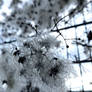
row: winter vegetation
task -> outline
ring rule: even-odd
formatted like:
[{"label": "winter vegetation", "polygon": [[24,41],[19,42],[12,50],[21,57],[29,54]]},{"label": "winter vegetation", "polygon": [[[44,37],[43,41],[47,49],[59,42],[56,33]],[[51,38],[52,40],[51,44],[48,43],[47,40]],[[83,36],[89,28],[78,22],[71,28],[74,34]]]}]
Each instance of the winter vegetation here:
[{"label": "winter vegetation", "polygon": [[[58,27],[58,23],[63,19],[62,14],[66,9],[66,7],[68,11],[68,15],[70,19],[76,14],[82,12],[83,9],[87,2],[86,0],[25,0],[7,0],[9,11],[10,9],[9,14],[4,12],[5,11],[2,12],[3,18],[0,22],[0,92],[67,92],[67,88],[65,82],[70,77],[69,75],[74,71],[70,60],[66,59],[65,60],[62,56],[63,53],[59,52],[62,46],[62,41],[59,39],[57,39],[59,35],[63,37],[61,33],[59,32]],[[0,0],[0,9],[3,9],[5,0]],[[53,30],[56,30],[55,34],[53,35]],[[72,4],[73,6],[74,7],[70,8],[69,8]],[[91,36],[88,41],[92,40]],[[66,48],[68,48],[68,46],[66,43]]]}]

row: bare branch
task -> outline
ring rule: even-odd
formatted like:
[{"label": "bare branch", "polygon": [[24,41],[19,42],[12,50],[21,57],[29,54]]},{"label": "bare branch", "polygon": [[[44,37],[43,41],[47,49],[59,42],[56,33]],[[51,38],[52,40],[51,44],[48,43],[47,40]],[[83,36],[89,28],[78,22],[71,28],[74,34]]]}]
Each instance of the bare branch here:
[{"label": "bare branch", "polygon": [[71,26],[66,27],[58,29],[59,30],[55,29],[57,30],[51,30],[51,32],[55,32],[68,29],[72,28],[76,28],[77,27],[86,25],[91,24],[92,24],[92,21],[88,21],[90,22],[84,22],[80,24],[78,24]]}]

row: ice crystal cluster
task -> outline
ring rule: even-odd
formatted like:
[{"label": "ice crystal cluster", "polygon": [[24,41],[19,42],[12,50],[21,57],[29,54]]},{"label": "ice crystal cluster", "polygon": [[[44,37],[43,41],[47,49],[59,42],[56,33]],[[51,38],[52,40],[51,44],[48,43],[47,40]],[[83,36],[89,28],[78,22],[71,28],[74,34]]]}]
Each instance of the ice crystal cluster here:
[{"label": "ice crystal cluster", "polygon": [[[71,0],[36,0],[28,1],[32,3],[26,3],[21,7],[19,7],[22,2],[22,0],[12,0],[12,1],[9,7],[12,11],[10,15],[5,14],[5,20],[3,20],[0,24],[0,41],[1,39],[0,46],[0,92],[66,92],[65,80],[68,76],[71,69],[70,70],[70,65],[67,60],[63,59],[62,56],[63,53],[60,53],[59,49],[61,44],[53,35],[52,37],[50,30],[54,24],[54,20],[57,20],[59,16],[58,16],[62,11],[67,4],[71,4],[69,3],[73,1]],[[81,1],[86,1],[84,0],[75,0],[76,6],[77,8],[78,7],[80,3],[85,4]]]}]

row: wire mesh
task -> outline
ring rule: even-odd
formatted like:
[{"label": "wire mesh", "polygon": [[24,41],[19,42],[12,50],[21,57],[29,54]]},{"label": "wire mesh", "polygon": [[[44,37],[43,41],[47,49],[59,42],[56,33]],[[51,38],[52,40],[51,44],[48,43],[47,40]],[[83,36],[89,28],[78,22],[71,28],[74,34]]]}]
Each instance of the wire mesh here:
[{"label": "wire mesh", "polygon": [[[56,29],[51,30],[51,32],[56,32],[60,35],[57,37],[61,36],[63,39],[65,43],[66,53],[64,57],[66,57],[66,58],[71,60],[74,65],[75,65],[75,64],[79,66],[79,71],[81,80],[80,78],[81,85],[79,86],[82,86],[78,89],[73,90],[72,86],[71,84],[68,92],[92,92],[91,80],[89,84],[91,86],[89,90],[85,85],[83,77],[84,75],[84,71],[85,69],[83,71],[83,68],[84,64],[88,64],[88,63],[92,65],[92,38],[92,19],[91,21],[92,17],[92,1],[88,2],[90,3],[87,3],[85,7],[81,13],[76,14],[70,18],[69,15],[67,15],[62,18],[57,22],[55,24]],[[86,75],[88,73],[86,72],[85,72]],[[89,79],[84,79],[87,80]],[[88,67],[84,67],[86,68]]]}]

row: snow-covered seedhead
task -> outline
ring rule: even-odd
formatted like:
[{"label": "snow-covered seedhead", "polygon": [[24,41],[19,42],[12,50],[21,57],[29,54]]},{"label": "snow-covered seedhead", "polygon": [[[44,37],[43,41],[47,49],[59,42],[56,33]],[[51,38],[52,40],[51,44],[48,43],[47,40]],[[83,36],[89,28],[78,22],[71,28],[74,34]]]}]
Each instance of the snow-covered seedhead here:
[{"label": "snow-covered seedhead", "polygon": [[[69,77],[68,76],[70,71],[70,66],[67,60],[64,60],[59,53],[60,53],[58,49],[59,49],[59,47],[60,41],[56,41],[58,40],[52,36],[48,34],[43,35],[34,36],[29,39],[21,40],[17,42],[12,46],[13,48],[13,50],[8,50],[10,49],[8,45],[6,47],[8,48],[5,48],[1,49],[0,62],[0,90],[4,90],[1,92],[58,92],[63,91],[61,92],[66,92],[65,79]],[[14,48],[14,46],[16,47],[17,48]],[[15,45],[18,44],[16,46]]]},{"label": "snow-covered seedhead", "polygon": [[1,49],[2,53],[0,56],[0,90],[3,90],[1,91],[0,92],[21,92],[21,90],[26,84],[26,79],[22,76],[20,76],[20,71],[22,68],[22,66],[18,64],[18,63],[14,57],[11,53],[8,52],[10,51],[5,50],[5,47],[2,51]]}]

